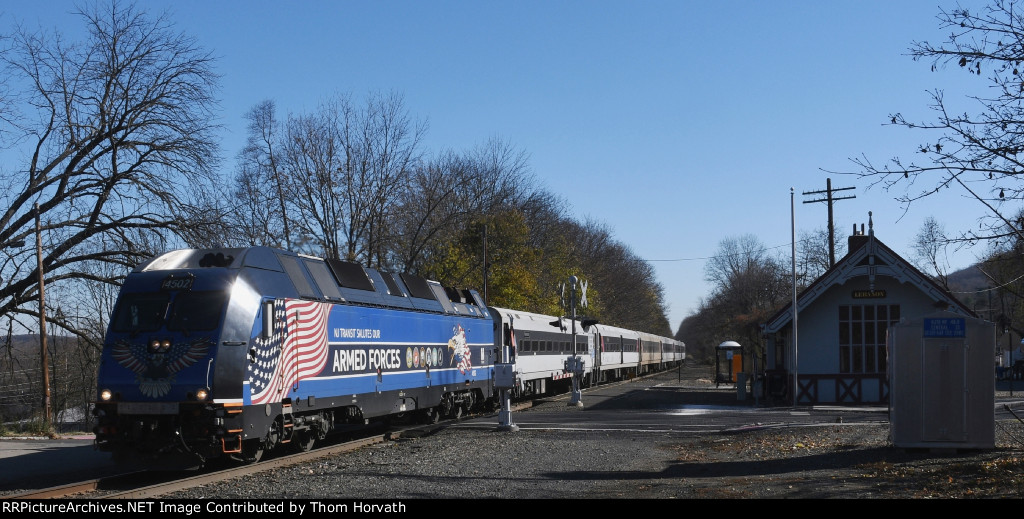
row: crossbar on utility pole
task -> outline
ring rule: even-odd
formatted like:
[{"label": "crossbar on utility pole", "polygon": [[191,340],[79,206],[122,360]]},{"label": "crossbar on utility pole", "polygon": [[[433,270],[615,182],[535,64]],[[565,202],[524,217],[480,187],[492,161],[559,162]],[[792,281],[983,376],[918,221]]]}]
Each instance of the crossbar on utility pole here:
[{"label": "crossbar on utility pole", "polygon": [[831,183],[831,179],[827,178],[827,189],[823,191],[815,191],[803,192],[803,195],[807,195],[828,194],[825,198],[813,200],[805,200],[803,203],[827,202],[828,208],[828,227],[830,263],[829,268],[833,267],[836,261],[835,256],[835,242],[833,212],[833,205],[835,201],[856,198],[856,195],[841,197],[832,196],[834,192],[856,189],[853,187],[849,187],[833,189]]}]

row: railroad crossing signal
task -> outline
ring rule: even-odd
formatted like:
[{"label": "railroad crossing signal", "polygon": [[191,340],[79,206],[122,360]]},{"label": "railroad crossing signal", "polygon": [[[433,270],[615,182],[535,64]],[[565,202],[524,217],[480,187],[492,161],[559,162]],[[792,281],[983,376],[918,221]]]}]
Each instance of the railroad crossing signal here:
[{"label": "railroad crossing signal", "polygon": [[[588,305],[587,297],[588,281],[584,280],[580,280],[575,276],[570,276],[571,289],[575,289],[577,286],[577,280],[580,291],[580,296],[579,307],[586,308]],[[559,283],[560,305],[564,310],[575,304],[575,301],[569,301],[566,297],[566,282]]]}]

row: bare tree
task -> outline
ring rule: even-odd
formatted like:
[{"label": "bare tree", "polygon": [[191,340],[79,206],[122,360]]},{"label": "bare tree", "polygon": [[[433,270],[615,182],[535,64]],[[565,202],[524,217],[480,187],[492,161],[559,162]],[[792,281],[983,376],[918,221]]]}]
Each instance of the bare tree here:
[{"label": "bare tree", "polygon": [[[830,237],[827,227],[806,231],[801,231],[797,245],[797,275],[801,286],[807,286],[831,268]],[[840,258],[845,255],[846,243],[842,240],[837,240],[834,247],[836,257]],[[839,236],[838,230],[834,229],[831,236]]]},{"label": "bare tree", "polygon": [[343,200],[352,197],[345,192],[341,179],[346,147],[340,136],[338,124],[348,124],[337,111],[323,110],[315,114],[288,118],[281,164],[286,173],[290,198],[289,205],[294,208],[295,217],[291,227],[294,236],[287,239],[299,249],[333,258],[340,258],[345,244],[343,230],[346,224]]},{"label": "bare tree", "polygon": [[405,106],[402,97],[395,94],[383,95],[377,94],[367,100],[362,111],[343,110],[342,140],[345,145],[345,160],[339,171],[344,189],[344,208],[346,248],[345,257],[351,260],[358,260],[372,266],[379,266],[387,261],[386,239],[391,233],[391,218],[404,182],[407,182],[410,171],[420,158],[420,143],[426,130],[426,124],[412,119]]},{"label": "bare tree", "polygon": [[[24,156],[24,162],[0,175],[5,190],[0,218],[0,245],[5,246],[0,295],[0,314],[38,315],[34,302],[39,289],[34,257],[35,218],[39,215],[47,286],[83,280],[117,284],[131,266],[153,253],[152,246],[180,239],[190,229],[218,219],[221,215],[207,215],[205,222],[191,219],[203,214],[200,192],[212,190],[215,151],[212,120],[216,76],[212,69],[212,58],[187,36],[175,32],[165,17],[152,17],[114,2],[79,12],[89,35],[80,43],[70,44],[60,36],[17,30],[0,52],[0,57],[17,112],[0,122],[12,136],[9,156]],[[94,263],[116,265],[120,268],[104,272],[86,267]],[[63,329],[76,331],[71,323],[55,321]]]},{"label": "bare tree", "polygon": [[788,270],[780,259],[771,255],[753,234],[736,237],[723,239],[716,254],[705,265],[706,280],[713,284],[713,294],[701,304],[699,322],[691,323],[692,329],[710,331],[723,335],[702,338],[706,340],[720,341],[727,339],[739,340],[746,347],[752,347],[759,357],[763,357],[763,347],[760,327],[786,300],[792,289]]},{"label": "bare tree", "polygon": [[388,262],[402,271],[412,272],[417,270],[430,261],[430,256],[439,249],[439,245],[453,241],[466,227],[473,216],[469,208],[460,203],[459,191],[465,179],[471,176],[471,166],[466,158],[452,151],[448,151],[413,168],[406,188],[402,190],[391,237],[392,248],[392,259]]},{"label": "bare tree", "polygon": [[247,144],[238,155],[235,182],[235,198],[239,203],[234,225],[244,243],[289,249],[291,233],[289,226],[288,198],[279,158],[280,135],[275,102],[266,99],[252,108],[245,116],[248,122]]},{"label": "bare tree", "polygon": [[933,217],[927,217],[923,223],[912,245],[912,259],[920,270],[927,272],[941,285],[947,290],[949,290],[948,282],[949,264],[945,254],[950,242],[945,235],[944,227]]},{"label": "bare tree", "polygon": [[[467,153],[457,153],[449,150],[412,168],[408,183],[401,191],[399,204],[393,214],[393,232],[389,240],[394,257],[389,263],[403,270],[414,271],[429,261],[429,256],[464,232],[479,232],[481,218],[502,213],[510,208],[523,209],[537,190],[529,170],[525,152],[515,149],[506,141],[492,138]],[[476,230],[467,228],[476,224]]]},{"label": "bare tree", "polygon": [[948,11],[940,8],[938,17],[941,28],[949,30],[948,40],[936,46],[926,41],[913,43],[910,52],[913,60],[931,60],[933,72],[951,64],[983,82],[978,91],[985,92],[968,97],[978,112],[973,114],[949,107],[941,88],[931,92],[931,107],[935,119],[922,121],[909,120],[900,113],[890,114],[889,124],[930,135],[914,151],[914,158],[898,157],[883,165],[877,165],[864,156],[853,160],[861,169],[858,174],[887,190],[903,190],[897,198],[906,206],[950,187],[961,191],[978,202],[985,212],[978,229],[963,231],[956,241],[967,243],[998,238],[1008,233],[1021,235],[1022,223],[1011,218],[1024,199],[1024,162],[1024,130],[1020,123],[1024,118],[1024,76],[1021,67],[1024,56],[1024,18],[1015,0],[995,0],[976,10],[958,7]]},{"label": "bare tree", "polygon": [[310,253],[362,262],[370,267],[384,264],[389,257],[388,239],[393,232],[393,213],[400,202],[400,196],[420,158],[419,146],[427,125],[411,118],[400,95],[392,94],[373,94],[360,107],[348,95],[339,95],[320,105],[313,114],[289,115],[285,123],[279,125],[271,102],[260,103],[249,112],[249,144],[239,156],[235,184],[242,210],[235,217],[250,219],[235,223],[255,243],[284,247]]},{"label": "bare tree", "polygon": [[[768,250],[756,236],[749,234],[726,238],[719,243],[719,248],[715,255],[706,262],[705,269],[705,279],[712,284],[714,289],[719,292],[727,292],[740,289],[751,294],[748,299],[750,303],[757,303],[763,300],[757,294],[771,285],[770,281],[784,269],[780,261],[770,255]],[[746,283],[758,279],[766,283]],[[769,298],[772,304],[775,302],[773,298]]]},{"label": "bare tree", "polygon": [[657,281],[653,267],[646,261],[638,256],[626,245],[616,240],[607,225],[591,220],[580,223],[565,218],[560,224],[557,231],[545,230],[540,233],[546,235],[550,233],[565,240],[565,250],[560,250],[557,245],[548,245],[545,251],[546,262],[567,265],[569,270],[560,276],[563,282],[570,272],[588,281],[588,298],[590,307],[586,310],[586,314],[608,324],[669,336],[672,332],[666,313],[663,288]]}]

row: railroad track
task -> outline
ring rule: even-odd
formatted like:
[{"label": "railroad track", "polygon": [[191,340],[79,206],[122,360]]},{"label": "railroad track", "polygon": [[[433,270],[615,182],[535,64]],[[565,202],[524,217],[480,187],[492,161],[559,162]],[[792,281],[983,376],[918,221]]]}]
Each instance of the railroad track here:
[{"label": "railroad track", "polygon": [[[256,473],[297,464],[403,438],[417,437],[431,434],[460,420],[445,420],[434,424],[419,424],[404,426],[393,426],[382,432],[378,426],[373,434],[349,440],[328,438],[323,445],[306,452],[274,456],[253,464],[235,466],[185,477],[181,471],[137,471],[4,496],[0,500],[79,499],[145,499],[163,496],[181,490]],[[512,405],[513,410],[520,410],[533,406],[532,400]],[[461,418],[465,419],[480,415],[470,415]]]},{"label": "railroad track", "polygon": [[[492,413],[482,413],[425,425],[421,424],[393,428],[364,437],[346,441],[332,440],[339,443],[328,443],[307,452],[274,456],[253,464],[234,466],[221,470],[200,473],[192,476],[182,477],[181,471],[138,471],[25,492],[3,496],[0,500],[83,499],[145,499],[163,496],[185,489],[301,463],[407,437],[414,437],[430,434],[459,421]],[[511,411],[522,411],[535,405],[532,399],[512,403]],[[569,398],[569,393],[561,393],[543,398],[555,400]],[[602,383],[602,386],[611,386],[636,380],[634,379]],[[637,378],[646,378],[648,374]]]},{"label": "railroad track", "polygon": [[253,464],[234,466],[221,470],[200,473],[189,477],[182,477],[182,472],[148,471],[133,472],[5,496],[1,499],[12,500],[62,499],[68,498],[85,499],[145,499],[163,496],[180,490],[301,463],[405,437],[426,435],[447,426],[449,421],[431,425],[421,425],[398,428],[360,438],[322,446],[306,452],[276,456]]},{"label": "railroad track", "polygon": [[[406,426],[393,428],[385,432],[346,441],[328,439],[326,444],[308,452],[274,456],[250,465],[241,465],[219,470],[199,473],[192,476],[182,477],[182,471],[137,471],[3,496],[0,500],[79,499],[144,499],[162,496],[184,489],[291,465],[350,451],[404,437],[412,437],[428,434],[460,420],[446,420],[435,424]],[[512,403],[511,411],[522,411],[535,405],[532,399]],[[568,398],[568,392],[542,398],[555,400]],[[628,381],[608,382],[601,385],[615,385]],[[481,415],[462,416],[461,420]]]}]

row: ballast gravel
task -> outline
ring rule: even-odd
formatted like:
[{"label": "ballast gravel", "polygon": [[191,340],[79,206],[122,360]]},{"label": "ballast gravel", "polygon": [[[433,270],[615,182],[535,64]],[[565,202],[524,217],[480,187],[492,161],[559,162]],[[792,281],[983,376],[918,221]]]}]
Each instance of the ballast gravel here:
[{"label": "ballast gravel", "polygon": [[657,455],[653,450],[665,449],[647,435],[600,432],[575,432],[536,430],[512,432],[455,426],[446,428],[432,435],[392,441],[328,458],[196,488],[164,497],[188,499],[461,499],[469,498],[524,499],[545,499],[581,497],[611,492],[607,497],[632,497],[627,489],[617,488],[614,479],[654,477],[665,469],[665,458],[674,456],[670,450]]},{"label": "ballast gravel", "polygon": [[[525,428],[515,432],[497,430],[493,423],[455,422],[419,437],[406,437],[293,466],[266,471],[163,496],[168,499],[405,500],[497,499],[509,500],[680,499],[824,499],[1018,497],[1024,494],[1024,421],[1006,417],[996,422],[996,449],[943,452],[899,450],[891,445],[889,422],[819,424],[813,427],[753,427],[739,431],[693,434]],[[563,409],[566,413],[581,412],[561,401],[543,409]],[[684,383],[697,391],[712,386],[702,379]]]}]

